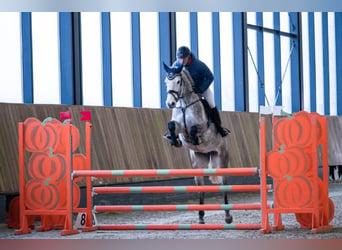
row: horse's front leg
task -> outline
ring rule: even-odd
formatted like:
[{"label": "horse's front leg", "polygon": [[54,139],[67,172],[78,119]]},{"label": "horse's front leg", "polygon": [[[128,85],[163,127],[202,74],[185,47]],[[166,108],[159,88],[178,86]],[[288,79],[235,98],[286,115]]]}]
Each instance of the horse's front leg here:
[{"label": "horse's front leg", "polygon": [[199,140],[197,135],[198,129],[199,128],[195,125],[193,125],[192,127],[191,125],[190,131],[190,135],[191,141],[193,145],[199,145]]},{"label": "horse's front leg", "polygon": [[170,135],[169,134],[168,138],[170,141],[171,145],[177,147],[181,147],[182,145],[181,141],[179,140],[177,131],[176,130],[176,122],[172,120],[173,121],[168,122],[168,128]]}]

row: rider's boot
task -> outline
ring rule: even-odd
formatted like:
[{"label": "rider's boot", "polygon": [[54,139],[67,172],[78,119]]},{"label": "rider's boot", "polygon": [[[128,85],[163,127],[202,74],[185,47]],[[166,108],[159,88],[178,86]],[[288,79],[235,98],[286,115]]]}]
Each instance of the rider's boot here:
[{"label": "rider's boot", "polygon": [[214,124],[215,124],[217,131],[222,135],[220,136],[224,137],[230,134],[231,132],[231,131],[227,129],[222,127],[221,125],[221,121],[218,109],[216,108],[218,107],[215,107],[211,109],[211,119]]}]

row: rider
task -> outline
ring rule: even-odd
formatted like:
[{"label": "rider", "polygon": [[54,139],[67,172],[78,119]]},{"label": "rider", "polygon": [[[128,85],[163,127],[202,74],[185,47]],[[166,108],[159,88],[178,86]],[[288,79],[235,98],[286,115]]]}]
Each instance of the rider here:
[{"label": "rider", "polygon": [[209,87],[213,81],[214,77],[212,73],[205,63],[204,63],[195,57],[188,47],[182,46],[178,48],[176,55],[178,59],[173,63],[173,67],[181,67],[182,65],[187,69],[191,76],[194,82],[193,87],[194,92],[204,97],[208,103],[210,110],[211,121],[214,123],[216,128],[223,138],[224,137],[231,133],[228,129],[222,127],[219,112],[216,106],[213,93]]}]

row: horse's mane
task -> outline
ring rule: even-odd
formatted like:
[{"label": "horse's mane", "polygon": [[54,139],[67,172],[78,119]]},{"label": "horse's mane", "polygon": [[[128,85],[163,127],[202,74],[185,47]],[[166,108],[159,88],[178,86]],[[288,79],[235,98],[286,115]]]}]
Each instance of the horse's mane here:
[{"label": "horse's mane", "polygon": [[183,75],[183,80],[187,82],[185,83],[192,84],[193,82],[193,80],[188,70],[184,68],[183,69],[182,71]]}]

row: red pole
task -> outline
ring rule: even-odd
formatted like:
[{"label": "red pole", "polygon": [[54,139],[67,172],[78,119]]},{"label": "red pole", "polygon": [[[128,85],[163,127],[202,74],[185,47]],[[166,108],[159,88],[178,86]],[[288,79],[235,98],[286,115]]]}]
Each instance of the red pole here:
[{"label": "red pole", "polygon": [[66,206],[66,216],[64,230],[61,231],[61,235],[67,235],[79,233],[77,229],[73,229],[73,182],[71,178],[72,168],[72,147],[71,142],[72,144],[71,133],[71,126],[70,122],[66,122],[66,128],[68,132],[68,133],[65,134],[66,148],[66,153],[65,157],[66,161],[66,171],[67,173],[69,178],[66,178],[66,190],[67,194],[66,197],[67,201]]},{"label": "red pole", "polygon": [[[188,211],[211,210],[261,210],[261,204],[207,204],[205,205],[128,205],[106,206],[95,206],[93,211],[100,212],[122,212],[143,211],[147,212],[154,211]],[[266,206],[270,208],[270,205]]]},{"label": "red pole", "polygon": [[85,176],[91,176],[101,178],[119,177],[122,178],[135,176],[148,177],[159,177],[182,176],[219,176],[223,175],[240,176],[252,176],[260,174],[257,168],[230,168],[228,169],[164,169],[152,170],[148,169],[140,170],[82,170],[74,171],[74,177]]},{"label": "red pole", "polygon": [[[167,186],[145,187],[94,187],[93,192],[98,194],[121,193],[164,193],[187,192],[237,192],[256,191],[260,191],[260,185],[226,185],[224,186]],[[267,190],[271,189],[271,185],[266,185]]]},{"label": "red pole", "polygon": [[19,230],[15,230],[14,234],[18,235],[19,234],[24,234],[31,233],[31,229],[28,226],[27,216],[25,214],[25,159],[24,128],[24,123],[20,122],[18,125],[18,140],[19,162],[19,195],[20,193],[19,200],[19,206],[20,204],[19,211],[20,228]]},{"label": "red pole", "polygon": [[99,225],[98,228],[100,230],[223,230],[227,229],[246,230],[253,230],[260,229],[262,225],[258,224],[178,224],[160,225],[154,224],[146,225],[138,224],[135,224],[131,225]]},{"label": "red pole", "polygon": [[[85,228],[82,230],[84,231],[93,231],[97,229],[97,227],[93,227],[92,222],[92,192],[91,194],[92,186],[91,177],[87,176],[89,177],[86,177],[86,220]],[[91,131],[92,125],[90,122],[86,122],[85,127],[86,125],[86,169],[90,171],[91,171]]]}]

